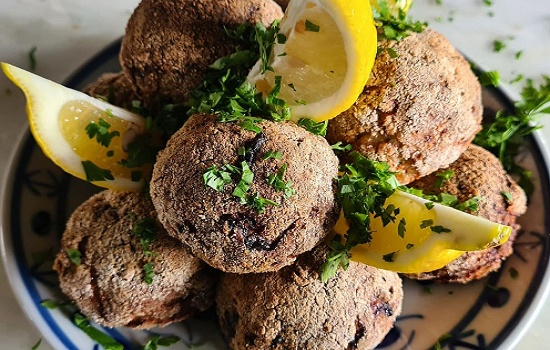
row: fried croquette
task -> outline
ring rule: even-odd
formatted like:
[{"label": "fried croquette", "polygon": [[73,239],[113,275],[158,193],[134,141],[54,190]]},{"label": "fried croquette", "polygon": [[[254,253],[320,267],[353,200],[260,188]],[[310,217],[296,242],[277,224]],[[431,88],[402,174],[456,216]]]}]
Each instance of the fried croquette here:
[{"label": "fried croquette", "polygon": [[149,106],[161,100],[174,103],[182,103],[186,101],[190,92],[199,86],[210,65],[220,58],[235,52],[236,44],[229,39],[226,33],[226,28],[234,28],[245,23],[261,23],[265,26],[270,26],[274,20],[282,18],[283,14],[280,6],[271,0],[143,0],[134,11],[127,24],[120,54],[120,61],[124,71],[133,84],[144,105]]},{"label": "fried croquette", "polygon": [[480,85],[469,64],[447,39],[430,28],[420,33],[414,33],[400,41],[382,41],[379,45],[382,49],[376,60],[370,77],[361,95],[353,106],[329,122],[327,138],[331,144],[339,141],[352,145],[353,149],[374,160],[388,162],[392,171],[398,172],[397,178],[403,185],[453,163],[469,145],[480,128],[482,116],[482,105]]},{"label": "fried croquette", "polygon": [[[264,121],[258,124],[262,132],[247,131],[235,123],[219,123],[216,116],[204,114],[192,115],[187,122],[168,142],[166,147],[157,157],[150,186],[151,197],[162,223],[168,232],[189,247],[193,254],[215,268],[226,272],[243,273],[273,271],[292,263],[298,255],[311,249],[326,237],[338,217],[338,206],[335,200],[335,180],[338,170],[338,161],[331,148],[324,138],[314,135],[293,123]],[[221,171],[227,172],[226,178],[231,177],[224,187],[217,190],[205,185],[204,178],[207,172],[215,173]],[[243,177],[250,178],[251,174],[253,179],[245,193],[238,194]],[[273,202],[260,207],[265,199]],[[269,157],[276,153],[280,153],[279,157]],[[235,167],[242,169],[236,173]]]},{"label": "fried croquette", "polygon": [[[465,283],[482,278],[501,267],[502,262],[513,253],[513,242],[519,228],[516,219],[526,211],[526,195],[519,185],[506,173],[498,159],[490,152],[476,145],[471,145],[456,161],[446,168],[422,178],[410,184],[413,187],[423,189],[425,193],[447,193],[456,196],[459,202],[463,202],[473,197],[481,196],[477,211],[471,213],[502,224],[513,226],[513,233],[508,241],[500,246],[480,251],[467,252],[460,257],[444,267],[434,271],[406,276],[422,280],[436,280],[442,282],[454,282]],[[454,175],[440,185],[441,177],[437,175],[450,170]]]},{"label": "fried croquette", "polygon": [[[54,268],[58,273],[61,289],[88,318],[104,326],[113,327],[151,328],[181,321],[209,308],[213,304],[216,274],[204,263],[190,254],[187,248],[167,234],[157,220],[153,205],[145,194],[107,190],[94,195],[75,210],[67,223],[61,242],[61,249],[56,258]],[[143,229],[153,230],[140,238],[135,230],[141,224]],[[153,274],[148,276],[147,263]],[[148,243],[144,249],[144,238]]]},{"label": "fried croquette", "polygon": [[402,282],[396,273],[379,269],[359,263],[351,261],[347,271],[341,270],[326,283],[321,281],[320,273],[327,251],[326,245],[322,245],[300,256],[294,264],[275,272],[256,274],[224,274],[217,289],[216,306],[220,325],[224,336],[232,349],[372,349],[381,342],[392,327],[401,310],[403,297]]}]

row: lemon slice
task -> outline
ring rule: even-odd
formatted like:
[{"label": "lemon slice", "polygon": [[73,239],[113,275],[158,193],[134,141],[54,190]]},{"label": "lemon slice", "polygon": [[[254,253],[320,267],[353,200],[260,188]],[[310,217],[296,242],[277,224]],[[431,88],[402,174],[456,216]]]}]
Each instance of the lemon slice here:
[{"label": "lemon slice", "polygon": [[[1,63],[2,69],[7,77],[23,91],[27,100],[27,113],[32,134],[46,156],[65,171],[79,178],[90,181],[99,186],[119,190],[137,190],[143,187],[144,181],[142,174],[148,170],[123,167],[119,162],[128,156],[124,149],[137,135],[143,132],[145,122],[144,118],[100,100],[91,97],[79,91],[73,90],[29,72],[6,63]],[[87,136],[86,128],[90,123],[98,125],[99,132],[113,133],[107,148],[96,140]],[[99,178],[101,181],[91,181]]]},{"label": "lemon slice", "polygon": [[334,117],[351,106],[363,90],[372,68],[377,48],[377,38],[370,4],[363,0],[294,0],[289,3],[280,25],[279,33],[285,35],[286,41],[274,44],[268,63],[273,70],[262,73],[262,61],[257,62],[247,77],[247,81],[264,93],[272,90],[275,85],[275,77],[280,76],[282,81],[279,97],[285,100],[291,109],[292,119],[296,121],[302,118],[309,118],[318,121],[323,121]]},{"label": "lemon slice", "polygon": [[[426,200],[402,191],[395,191],[385,202],[386,207],[392,205],[400,209],[394,221],[384,226],[381,217],[371,217],[372,242],[365,244],[359,245],[351,249],[351,260],[360,262],[383,269],[404,273],[416,273],[432,271],[443,267],[467,251],[481,250],[497,246],[507,241],[512,231],[511,227],[493,222],[481,217],[465,213],[456,209]],[[348,227],[345,220],[342,216],[333,230],[342,235],[346,232]]]}]

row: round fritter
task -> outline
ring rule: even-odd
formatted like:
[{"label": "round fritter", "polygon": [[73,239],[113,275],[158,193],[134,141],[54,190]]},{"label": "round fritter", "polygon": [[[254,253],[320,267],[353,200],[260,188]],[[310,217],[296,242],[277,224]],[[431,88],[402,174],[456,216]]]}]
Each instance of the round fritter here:
[{"label": "round fritter", "polygon": [[[68,220],[61,244],[61,249],[56,258],[54,268],[58,273],[61,289],[87,317],[100,324],[109,327],[152,328],[183,320],[209,308],[213,304],[215,276],[210,268],[200,260],[192,256],[182,244],[168,235],[155,218],[154,206],[144,194],[129,192],[104,191],[93,196],[77,208]],[[142,242],[148,232],[156,236],[145,248],[153,254],[146,254]],[[73,255],[80,253],[80,265],[68,257]],[[148,264],[152,264],[153,275],[146,273]],[[147,282],[147,277],[152,277],[152,283]]]},{"label": "round fritter", "polygon": [[217,312],[222,332],[232,349],[371,349],[381,342],[392,327],[401,310],[403,297],[402,282],[396,273],[379,269],[352,261],[347,271],[340,270],[335,276],[325,283],[321,281],[319,272],[327,251],[326,246],[322,246],[300,256],[294,265],[288,266],[276,272],[257,274],[225,274],[222,278],[217,290],[216,302]]},{"label": "round fritter", "polygon": [[133,101],[138,101],[140,100],[139,96],[135,93],[132,82],[129,79],[122,71],[117,73],[106,73],[101,75],[98,79],[87,86],[84,90],[85,93],[93,97],[104,99],[110,103],[123,108],[131,109]]},{"label": "round fritter", "polygon": [[370,159],[387,162],[392,170],[399,172],[396,177],[403,185],[453,163],[468,146],[479,129],[482,117],[482,105],[480,85],[466,60],[443,36],[432,30],[426,29],[421,33],[414,33],[400,41],[381,42],[380,46],[385,49],[376,58],[372,73],[361,95],[353,106],[329,122],[327,138],[331,144],[340,141],[346,144],[352,144],[353,149],[360,152]]},{"label": "round fritter", "polygon": [[119,59],[124,71],[134,84],[138,94],[146,105],[154,104],[160,97],[165,98],[170,102],[180,103],[186,101],[190,91],[198,87],[201,83],[208,66],[219,58],[234,52],[236,47],[225,32],[225,28],[234,28],[243,23],[261,23],[268,27],[275,20],[281,18],[283,14],[280,6],[271,0],[142,0],[128,21]]},{"label": "round fritter", "polygon": [[[292,263],[298,255],[311,249],[326,237],[338,217],[338,208],[335,199],[335,180],[338,169],[338,161],[331,148],[324,138],[312,134],[293,123],[264,121],[258,125],[262,129],[260,133],[245,130],[235,123],[219,123],[213,115],[199,114],[191,117],[181,129],[172,136],[166,147],[157,157],[150,186],[150,193],[161,222],[169,233],[190,247],[192,253],[214,267],[226,272],[240,273],[273,271]],[[231,177],[222,190],[218,191],[205,185],[204,174],[222,170]],[[230,171],[226,166],[233,166],[239,169],[249,167],[254,179],[246,193],[239,195],[233,194],[241,178],[240,170]],[[280,160],[266,156],[277,152],[281,153]],[[273,201],[262,206],[262,198]],[[245,156],[239,156],[240,150],[246,150]],[[276,185],[268,184],[270,177]]]},{"label": "round fritter", "polygon": [[[452,163],[449,167],[411,183],[410,186],[423,189],[425,193],[447,193],[457,196],[460,203],[476,196],[483,197],[476,212],[471,213],[502,224],[512,226],[514,230],[508,242],[500,246],[481,251],[467,252],[443,268],[430,272],[407,276],[415,279],[465,283],[482,278],[501,267],[502,261],[513,253],[513,242],[519,228],[516,219],[526,211],[526,196],[524,192],[504,170],[499,160],[492,154],[479,146],[471,145],[460,157],[456,162]],[[440,186],[436,185],[441,178],[436,175],[449,170],[455,174]],[[509,194],[510,200],[503,193]]]}]

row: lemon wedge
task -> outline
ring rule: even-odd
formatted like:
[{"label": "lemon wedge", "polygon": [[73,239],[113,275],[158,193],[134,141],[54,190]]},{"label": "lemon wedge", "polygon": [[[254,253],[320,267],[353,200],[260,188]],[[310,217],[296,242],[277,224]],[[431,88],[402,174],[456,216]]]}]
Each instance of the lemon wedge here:
[{"label": "lemon wedge", "polygon": [[[391,196],[386,199],[385,206],[392,205],[399,209],[399,213],[395,216],[395,221],[384,226],[382,219],[371,215],[370,228],[372,232],[372,242],[356,246],[351,249],[351,260],[357,261],[376,267],[403,273],[416,273],[432,271],[443,267],[467,251],[481,250],[497,246],[507,241],[512,231],[511,227],[490,221],[484,218],[466,213],[453,208],[429,201],[402,191],[397,190]],[[342,215],[334,229],[335,232],[342,235],[346,233],[348,226]]]},{"label": "lemon wedge", "polygon": [[[142,175],[147,169],[126,168],[119,163],[129,156],[124,150],[133,139],[144,131],[145,119],[130,112],[98,99],[93,98],[81,92],[71,89],[9,64],[1,63],[2,69],[6,76],[25,93],[27,101],[27,113],[32,134],[46,156],[65,171],[79,178],[90,181],[99,186],[119,190],[139,190],[145,183]],[[88,137],[87,128],[91,123],[96,134],[103,135],[103,146],[97,139]]]},{"label": "lemon wedge", "polygon": [[257,62],[247,77],[247,81],[253,85],[261,92],[270,92],[276,85],[276,77],[281,76],[280,92],[279,97],[285,100],[291,109],[292,119],[296,121],[302,118],[308,118],[317,121],[323,121],[334,117],[351,106],[363,90],[373,65],[377,49],[377,36],[370,4],[363,0],[291,0],[280,24],[279,34],[284,35],[285,39],[274,44],[267,65],[273,69],[262,72],[263,61]]}]

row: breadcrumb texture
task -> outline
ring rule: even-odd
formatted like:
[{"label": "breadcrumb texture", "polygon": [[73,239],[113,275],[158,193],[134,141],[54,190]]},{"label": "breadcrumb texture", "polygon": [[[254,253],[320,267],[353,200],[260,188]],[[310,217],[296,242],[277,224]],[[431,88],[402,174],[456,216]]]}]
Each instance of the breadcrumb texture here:
[{"label": "breadcrumb texture", "polygon": [[140,99],[134,90],[133,84],[129,78],[122,72],[115,73],[104,73],[96,80],[84,88],[83,92],[93,97],[103,99],[114,105],[131,110],[133,101],[139,101]]},{"label": "breadcrumb texture", "polygon": [[[215,268],[226,272],[243,273],[273,271],[292,263],[298,255],[311,249],[328,235],[338,216],[338,206],[335,199],[335,180],[338,170],[338,160],[324,138],[312,134],[293,123],[264,121],[258,125],[263,132],[257,133],[245,130],[235,123],[219,123],[216,116],[204,114],[192,115],[181,129],[172,136],[164,150],[160,152],[154,167],[150,188],[151,197],[161,221],[168,232],[189,247],[194,255],[202,259]],[[241,166],[243,160],[238,155],[238,149],[243,147],[249,150],[246,162],[255,176],[247,195],[255,194],[274,201],[278,205],[266,205],[264,213],[247,204],[243,204],[232,193],[241,176],[233,174],[233,182],[219,192],[203,183],[203,174],[213,166],[221,167],[227,164]],[[295,194],[286,199],[283,192],[272,187],[266,181],[269,175],[277,173],[285,163],[287,168],[282,180],[291,183]],[[282,153],[281,159],[263,159],[269,151],[278,151]]]},{"label": "breadcrumb texture", "polygon": [[[392,170],[398,172],[397,178],[403,185],[451,164],[469,145],[480,128],[482,116],[482,105],[480,85],[469,64],[445,37],[429,28],[420,33],[414,33],[400,41],[381,42],[382,51],[377,57],[370,77],[361,95],[353,106],[329,122],[327,138],[331,144],[339,141],[352,145],[353,149],[360,152],[370,159],[387,162]],[[398,56],[391,57],[389,50]]]},{"label": "breadcrumb texture", "polygon": [[[182,244],[166,234],[158,223],[157,238],[150,244],[150,249],[155,255],[151,258],[146,257],[138,237],[132,234],[132,230],[137,220],[156,217],[153,206],[144,194],[129,192],[103,191],[93,196],[76,209],[68,221],[61,243],[61,249],[54,263],[54,268],[58,273],[61,289],[87,317],[100,324],[109,327],[153,328],[186,319],[210,307],[214,298],[214,274],[203,262],[192,256]],[[143,265],[150,261],[154,263],[154,275],[152,284],[147,284],[144,280]],[[67,249],[77,249],[81,254],[81,262],[78,266],[69,259],[67,253]]]},{"label": "breadcrumb texture", "polygon": [[[497,158],[487,150],[475,145],[471,145],[458,160],[442,171],[450,170],[454,172],[453,176],[440,187],[436,186],[437,178],[436,173],[432,174],[410,184],[411,186],[423,189],[425,193],[448,193],[457,196],[459,201],[463,202],[475,196],[481,196],[482,200],[479,204],[479,210],[474,214],[502,224],[512,226],[514,230],[509,240],[501,246],[485,250],[466,253],[443,268],[430,272],[412,275],[407,277],[423,280],[436,280],[442,282],[454,282],[465,283],[485,277],[491,272],[499,269],[505,259],[513,253],[513,242],[520,227],[516,222],[517,218],[526,212],[527,206],[527,200],[524,192],[506,172]],[[512,199],[508,200],[502,193],[508,192]]]},{"label": "breadcrumb texture", "polygon": [[326,255],[327,248],[324,245],[300,256],[294,265],[288,266],[276,272],[257,274],[227,274],[222,277],[216,297],[217,313],[223,334],[232,349],[372,349],[381,342],[392,327],[396,318],[401,312],[403,295],[402,282],[396,273],[379,269],[351,261],[347,271],[340,271],[326,283],[321,282],[319,272]]},{"label": "breadcrumb texture", "polygon": [[283,17],[281,7],[271,0],[143,0],[134,11],[127,24],[120,55],[120,61],[124,71],[134,84],[137,92],[145,105],[155,104],[161,97],[169,102],[180,103],[186,101],[189,93],[200,85],[209,65],[219,58],[234,52],[236,45],[226,36],[225,27],[234,28],[243,23],[261,23],[267,27],[275,20]]}]

